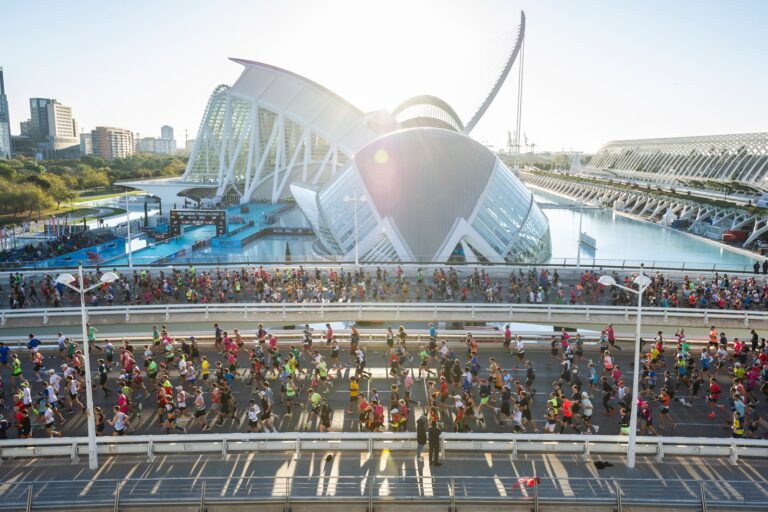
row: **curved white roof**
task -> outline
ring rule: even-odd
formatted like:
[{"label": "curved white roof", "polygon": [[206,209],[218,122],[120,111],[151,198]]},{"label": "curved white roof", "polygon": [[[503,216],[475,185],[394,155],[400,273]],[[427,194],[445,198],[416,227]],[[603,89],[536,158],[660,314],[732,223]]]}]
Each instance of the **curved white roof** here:
[{"label": "curved white roof", "polygon": [[260,105],[274,112],[279,113],[303,125],[311,125],[313,131],[338,147],[344,152],[350,155],[378,136],[369,126],[365,113],[338,95],[321,85],[300,75],[272,65],[243,59],[233,58],[231,60],[244,66],[245,70],[231,88],[232,93],[253,99]]}]

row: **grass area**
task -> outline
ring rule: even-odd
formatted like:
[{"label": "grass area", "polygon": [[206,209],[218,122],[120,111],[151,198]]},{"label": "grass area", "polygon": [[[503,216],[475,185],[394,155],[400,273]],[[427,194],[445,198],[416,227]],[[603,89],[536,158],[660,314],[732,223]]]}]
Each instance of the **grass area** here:
[{"label": "grass area", "polygon": [[[49,219],[54,216],[58,218],[62,218],[68,216],[79,221],[79,223],[84,216],[87,221],[119,215],[125,215],[126,210],[122,208],[76,208],[73,210],[63,207],[59,210],[53,209],[45,210],[41,212],[39,218],[37,212],[33,212],[32,217],[27,217],[26,213],[18,215],[14,218],[11,214],[0,215],[0,226],[7,225],[20,225],[26,222],[39,221],[44,221]],[[99,215],[103,211],[103,215]]]},{"label": "grass area", "polygon": [[76,208],[76,209],[69,211],[61,212],[60,216],[82,217],[95,216],[101,211],[97,208]]}]

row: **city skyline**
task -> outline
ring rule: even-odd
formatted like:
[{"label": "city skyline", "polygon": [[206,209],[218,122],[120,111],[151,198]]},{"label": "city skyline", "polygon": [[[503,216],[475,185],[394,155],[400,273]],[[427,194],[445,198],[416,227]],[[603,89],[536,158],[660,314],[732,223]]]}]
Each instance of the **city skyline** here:
[{"label": "city skyline", "polygon": [[[768,38],[760,29],[758,12],[767,10],[761,2],[741,2],[733,8],[717,2],[648,3],[622,6],[589,1],[577,4],[522,1],[473,4],[450,2],[393,3],[385,9],[369,3],[302,3],[290,6],[264,2],[238,3],[222,7],[199,3],[166,2],[147,16],[144,10],[109,4],[98,11],[89,8],[94,2],[81,2],[73,9],[50,7],[50,17],[40,19],[41,38],[25,38],[25,47],[13,43],[24,36],[24,21],[35,13],[29,5],[13,4],[5,9],[11,24],[0,36],[0,46],[18,50],[4,53],[3,62],[12,133],[17,134],[30,97],[56,98],[73,108],[82,127],[120,126],[145,135],[156,135],[157,127],[169,124],[195,138],[209,92],[218,84],[231,82],[241,71],[228,57],[250,58],[291,69],[331,89],[367,111],[393,107],[415,91],[452,97],[461,96],[462,64],[491,37],[514,28],[522,8],[527,14],[522,130],[539,150],[573,149],[592,153],[608,140],[763,131],[768,108],[758,94],[768,72],[755,66]],[[513,130],[517,90],[512,75],[473,136],[482,142],[503,148],[507,130]],[[51,40],[74,28],[70,43],[80,49],[76,56],[63,45],[51,45]],[[107,42],[101,46],[85,44],[99,38]],[[34,55],[48,54],[45,67]]]}]

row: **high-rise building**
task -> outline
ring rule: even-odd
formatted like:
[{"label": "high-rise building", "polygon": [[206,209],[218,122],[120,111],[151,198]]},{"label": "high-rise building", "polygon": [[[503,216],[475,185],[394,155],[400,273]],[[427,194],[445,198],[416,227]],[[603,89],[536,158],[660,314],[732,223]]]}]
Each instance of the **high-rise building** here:
[{"label": "high-rise building", "polygon": [[20,135],[22,136],[31,137],[31,119],[27,119],[26,121],[21,121],[20,124]]},{"label": "high-rise building", "polygon": [[9,158],[12,150],[11,142],[10,119],[7,98],[5,91],[3,69],[4,68],[0,67],[0,158]]},{"label": "high-rise building", "polygon": [[152,153],[156,152],[156,143],[158,139],[150,137],[139,138],[137,146],[137,151],[143,153]]},{"label": "high-rise building", "polygon": [[31,126],[32,136],[38,141],[38,147],[44,158],[48,159],[57,158],[77,158],[80,154],[80,144],[77,123],[72,114],[72,108],[61,103],[54,99],[45,99],[38,98],[30,100],[32,120]]},{"label": "high-rise building", "polygon": [[138,138],[136,146],[136,151],[146,153],[154,153],[171,155],[176,153],[176,142],[174,138],[174,132],[173,128],[167,125],[161,126],[161,137],[159,138],[150,137]]},{"label": "high-rise building", "polygon": [[48,137],[54,137],[75,138],[77,135],[74,129],[74,120],[72,114],[72,108],[64,105],[53,99],[46,107],[47,111],[48,131]]},{"label": "high-rise building", "polygon": [[172,127],[167,125],[161,126],[161,137],[156,142],[155,152],[161,154],[166,154],[171,155],[176,153],[176,142],[174,138],[174,131]]},{"label": "high-rise building", "polygon": [[161,139],[171,140],[174,139],[174,131],[172,127],[167,125],[165,125],[161,127]]},{"label": "high-rise building", "polygon": [[163,154],[170,155],[175,154],[176,150],[176,141],[173,139],[169,139],[161,138],[155,140],[155,152],[159,154]]},{"label": "high-rise building", "polygon": [[41,141],[46,141],[49,134],[48,110],[47,106],[55,100],[44,98],[30,98],[30,112],[31,116],[30,135],[34,140]]},{"label": "high-rise building", "polygon": [[119,158],[123,158],[134,154],[134,139],[133,134],[130,130],[112,127],[96,127],[91,133],[93,154],[108,160]]},{"label": "high-rise building", "polygon": [[191,154],[196,142],[196,139],[187,139],[185,143],[185,147],[187,154]]},{"label": "high-rise building", "polygon": [[82,133],[79,135],[80,143],[80,155],[88,155],[93,154],[92,133]]}]

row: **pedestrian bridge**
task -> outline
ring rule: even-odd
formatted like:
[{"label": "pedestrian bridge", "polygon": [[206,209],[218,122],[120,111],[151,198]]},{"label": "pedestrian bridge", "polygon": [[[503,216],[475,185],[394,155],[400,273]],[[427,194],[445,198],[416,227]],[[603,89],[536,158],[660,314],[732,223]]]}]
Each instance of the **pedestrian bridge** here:
[{"label": "pedestrian bridge", "polygon": [[[88,322],[94,325],[133,323],[208,323],[213,321],[234,323],[267,322],[290,324],[305,323],[361,321],[370,322],[511,322],[599,329],[609,323],[619,326],[633,326],[636,322],[636,306],[475,303],[257,303],[218,304],[187,304],[95,307],[87,310]],[[646,307],[642,309],[642,328],[707,327],[713,323],[721,328],[768,328],[768,311],[718,310],[681,308],[673,309]],[[0,310],[0,326],[8,328],[81,325],[80,307]]]}]

